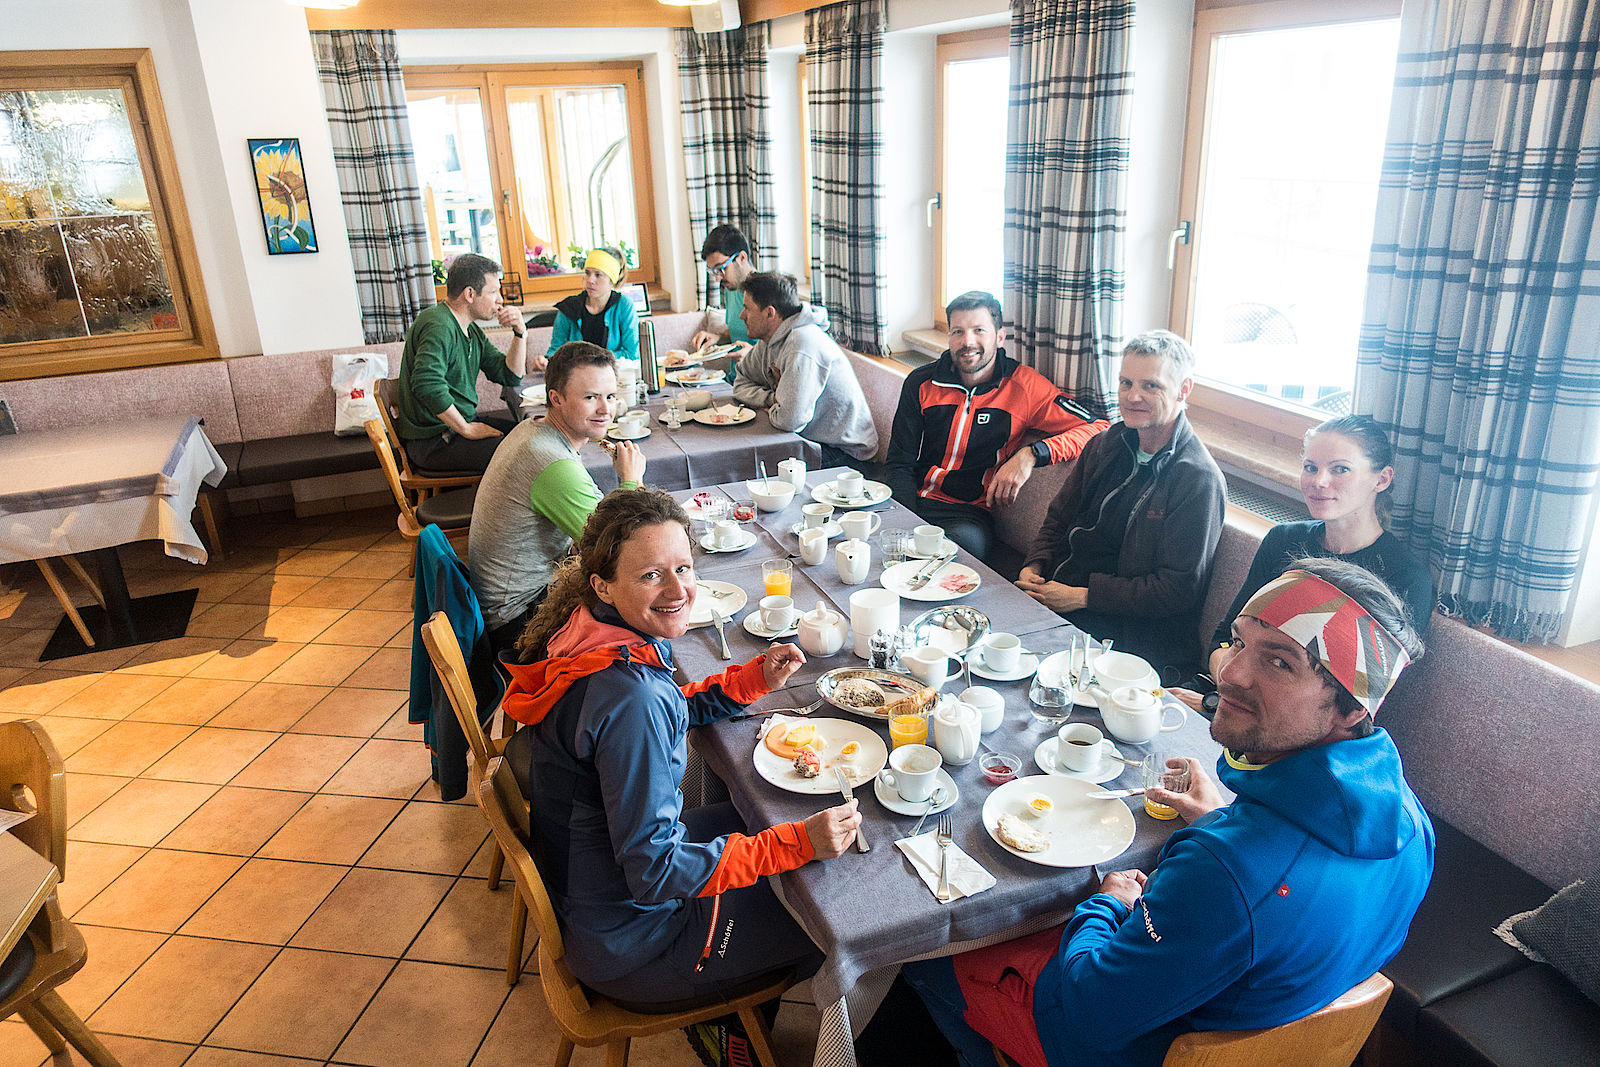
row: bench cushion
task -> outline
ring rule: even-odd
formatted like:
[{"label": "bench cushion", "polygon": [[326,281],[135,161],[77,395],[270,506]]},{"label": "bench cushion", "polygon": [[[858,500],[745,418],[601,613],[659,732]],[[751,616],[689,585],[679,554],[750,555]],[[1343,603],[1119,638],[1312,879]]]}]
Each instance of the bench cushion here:
[{"label": "bench cushion", "polygon": [[1590,1065],[1600,1062],[1600,1009],[1549,966],[1535,963],[1494,981],[1456,994],[1422,1010],[1417,1021],[1417,1048],[1425,1062],[1456,1065],[1524,1065],[1546,1067],[1561,1065]]},{"label": "bench cushion", "polygon": [[240,480],[239,469],[244,447],[242,443],[224,443],[215,445],[216,450],[228,469],[222,481],[216,488],[223,490],[234,488],[242,484]]},{"label": "bench cushion", "polygon": [[196,415],[204,419],[206,436],[215,446],[242,440],[225,359],[69,376],[0,382],[0,397],[8,399],[20,431],[24,432],[173,415]]},{"label": "bench cushion", "polygon": [[338,437],[329,432],[246,441],[237,468],[240,486],[253,486],[330,475],[377,469],[379,464],[367,436]]}]

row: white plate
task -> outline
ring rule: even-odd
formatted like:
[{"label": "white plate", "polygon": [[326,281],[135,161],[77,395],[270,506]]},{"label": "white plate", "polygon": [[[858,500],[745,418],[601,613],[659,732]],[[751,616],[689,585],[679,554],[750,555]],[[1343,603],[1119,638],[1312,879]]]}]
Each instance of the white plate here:
[{"label": "white plate", "polygon": [[[1070,650],[1065,650],[1045,657],[1038,667],[1037,674],[1042,683],[1051,686],[1060,686],[1063,673],[1066,669]],[[1084,689],[1075,688],[1071,691],[1074,703],[1079,706],[1096,710],[1099,706],[1090,692]],[[1144,678],[1133,684],[1138,687],[1153,689],[1160,687],[1159,675],[1153,668]]]},{"label": "white plate", "polygon": [[746,632],[760,639],[767,640],[774,640],[797,635],[799,614],[794,623],[785,630],[774,632],[768,630],[763,622],[759,611],[752,611],[743,618],[742,625]]},{"label": "white plate", "polygon": [[944,790],[945,802],[929,808],[927,800],[913,802],[902,799],[899,794],[886,785],[881,778],[874,778],[875,795],[881,805],[888,810],[902,815],[919,817],[925,814],[936,814],[952,807],[959,798],[959,789],[954,780],[947,771],[942,768],[937,772],[934,791]]},{"label": "white plate", "polygon": [[[1002,849],[1025,860],[1052,867],[1081,867],[1106,862],[1123,853],[1134,839],[1136,827],[1132,810],[1122,801],[1091,800],[1085,795],[1096,787],[1085,781],[1053,776],[1028,776],[1000,785],[990,793],[982,809],[983,826]],[[998,823],[1002,814],[1020,815],[1028,797],[1036,793],[1049,797],[1055,808],[1045,816],[1027,820],[1029,826],[1047,835],[1050,845],[1045,851],[1033,853],[1019,851],[999,841]]]},{"label": "white plate", "polygon": [[1039,668],[1039,657],[1031,653],[1023,653],[1019,655],[1016,667],[1011,672],[1000,672],[988,666],[980,653],[975,652],[970,658],[971,673],[988,680],[999,681],[1015,681],[1030,677]]},{"label": "white plate", "polygon": [[938,551],[931,554],[922,553],[912,545],[908,544],[906,552],[909,557],[919,559],[927,559],[957,554],[959,546],[949,538],[944,538]]},{"label": "white plate", "polygon": [[[842,534],[842,529],[836,521],[830,520],[818,528],[824,531],[827,541]],[[791,527],[789,531],[797,537],[806,528],[803,521]]]},{"label": "white plate", "polygon": [[816,501],[833,505],[837,507],[856,508],[870,507],[888,500],[892,494],[890,487],[884,483],[868,480],[863,482],[863,494],[849,499],[836,494],[833,481],[825,482],[813,488],[812,496]]},{"label": "white plate", "polygon": [[[939,569],[928,583],[913,591],[908,585],[921,569],[927,566],[926,561],[912,560],[890,566],[881,574],[880,583],[883,587],[907,599],[928,602],[941,602],[957,600],[978,590],[981,584],[981,578],[975,570],[962,564],[952,562]],[[957,575],[965,576],[972,582],[971,588],[958,592],[945,588],[941,583]]]},{"label": "white plate", "polygon": [[614,426],[606,431],[606,436],[613,441],[638,441],[648,437],[652,432],[648,426],[644,427],[644,432],[636,435],[626,435],[619,432],[621,428]]},{"label": "white plate", "polygon": [[[886,764],[888,753],[886,744],[875,731],[866,725],[839,719],[814,717],[804,720],[816,725],[818,735],[826,740],[826,746],[818,753],[822,763],[822,771],[817,778],[803,778],[794,769],[792,761],[779,756],[766,747],[765,742],[757,742],[753,757],[755,769],[762,778],[779,788],[796,793],[820,795],[840,792],[832,769],[836,762],[844,768],[853,790],[873,778]],[[839,754],[840,748],[852,740],[860,745],[860,750],[846,761]]]},{"label": "white plate", "polygon": [[1123,771],[1132,769],[1129,765],[1108,755],[1103,755],[1099,767],[1089,771],[1080,772],[1064,768],[1057,763],[1057,738],[1052,736],[1045,739],[1035,750],[1034,757],[1036,764],[1047,773],[1056,776],[1075,779],[1099,784],[1109,782],[1121,776]]},{"label": "white plate", "polygon": [[[689,619],[688,627],[708,626],[712,621],[711,605],[715,604],[719,614],[730,619],[745,607],[748,602],[748,596],[742,588],[731,583],[711,580],[697,580],[697,595]],[[711,590],[727,591],[734,595],[722,597],[713,597]]]},{"label": "white plate", "polygon": [[526,386],[521,389],[522,405],[527,406],[544,406],[547,402],[547,391],[546,386],[540,384]]},{"label": "white plate", "polygon": [[713,408],[706,408],[693,413],[692,418],[697,423],[710,426],[726,426],[741,425],[755,419],[756,415],[754,410],[749,408],[743,408],[738,416],[729,417]]},{"label": "white plate", "polygon": [[708,358],[707,352],[686,353],[679,361],[668,362],[674,358],[666,354],[661,357],[660,364],[667,372],[674,372],[698,366]]},{"label": "white plate", "polygon": [[706,384],[721,381],[724,376],[723,372],[697,366],[688,366],[681,369],[667,371],[665,376],[668,381],[683,386]]},{"label": "white plate", "polygon": [[714,543],[710,533],[703,535],[698,542],[705,551],[711,553],[734,553],[744,551],[755,545],[759,538],[749,531],[742,529],[738,531],[739,539],[735,544],[727,546],[721,546]]}]

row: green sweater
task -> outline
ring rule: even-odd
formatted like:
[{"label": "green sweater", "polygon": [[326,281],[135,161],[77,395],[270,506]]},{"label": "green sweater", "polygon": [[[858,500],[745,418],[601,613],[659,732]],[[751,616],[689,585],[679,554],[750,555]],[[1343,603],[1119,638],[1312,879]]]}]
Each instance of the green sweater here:
[{"label": "green sweater", "polygon": [[464,333],[449,306],[441,303],[427,309],[417,316],[407,333],[398,381],[399,417],[396,428],[402,440],[429,439],[443,434],[447,428],[437,415],[452,406],[469,422],[474,421],[478,405],[477,380],[479,371],[498,384],[516,386],[521,380],[507,365],[505,355],[488,340],[482,328],[472,322]]}]

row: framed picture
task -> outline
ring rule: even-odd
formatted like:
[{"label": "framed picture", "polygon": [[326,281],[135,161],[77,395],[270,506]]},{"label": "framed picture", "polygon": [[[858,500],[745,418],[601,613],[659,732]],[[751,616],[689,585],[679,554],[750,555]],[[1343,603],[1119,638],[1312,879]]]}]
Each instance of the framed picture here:
[{"label": "framed picture", "polygon": [[260,205],[268,252],[273,255],[317,252],[318,248],[298,138],[251,139],[248,142]]}]

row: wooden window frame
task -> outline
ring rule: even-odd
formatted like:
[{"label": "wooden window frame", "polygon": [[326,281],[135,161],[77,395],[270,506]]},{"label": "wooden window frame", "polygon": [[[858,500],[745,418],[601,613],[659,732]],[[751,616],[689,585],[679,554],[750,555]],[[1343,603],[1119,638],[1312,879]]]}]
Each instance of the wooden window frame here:
[{"label": "wooden window frame", "polygon": [[[582,273],[528,276],[522,249],[529,247],[523,228],[523,217],[512,152],[507,136],[509,125],[504,90],[515,86],[554,87],[592,85],[622,85],[626,100],[636,219],[638,223],[638,266],[629,269],[620,285],[641,282],[657,288],[661,276],[642,61],[609,61],[592,63],[408,65],[402,69],[406,89],[474,89],[482,105],[491,181],[497,194],[500,243],[498,259],[504,269],[522,275],[525,300],[532,303],[543,297],[570,293],[581,287]],[[560,205],[560,184],[553,173],[546,175],[556,204]],[[554,138],[555,125],[548,123],[549,137]],[[547,151],[546,167],[553,165]],[[567,255],[563,246],[557,256]],[[444,286],[438,287],[441,301]]]},{"label": "wooden window frame", "polygon": [[[944,250],[945,246],[943,195],[945,181],[947,92],[948,84],[947,72],[949,64],[966,60],[1007,57],[1009,52],[1009,25],[1001,25],[939,36],[936,41],[935,142],[935,187],[940,205],[935,209],[934,242],[933,303],[935,325],[939,330],[949,332],[945,307],[950,297],[945,294]],[[997,300],[1003,294],[995,293]]]},{"label": "wooden window frame", "polygon": [[205,292],[193,232],[187,216],[177,163],[149,48],[0,52],[0,88],[75,89],[102,87],[122,89],[171,289],[179,328],[138,335],[123,334],[14,343],[0,346],[0,382],[218,358],[219,348]]}]

